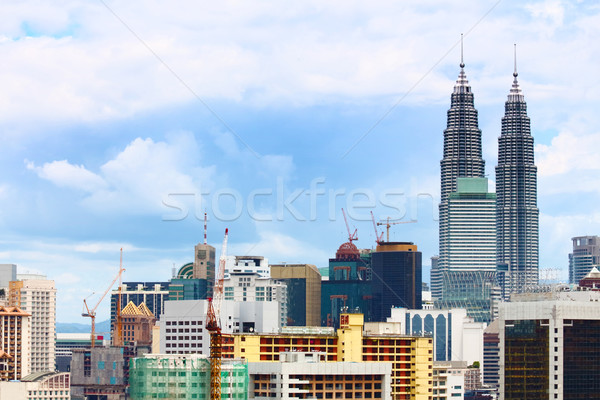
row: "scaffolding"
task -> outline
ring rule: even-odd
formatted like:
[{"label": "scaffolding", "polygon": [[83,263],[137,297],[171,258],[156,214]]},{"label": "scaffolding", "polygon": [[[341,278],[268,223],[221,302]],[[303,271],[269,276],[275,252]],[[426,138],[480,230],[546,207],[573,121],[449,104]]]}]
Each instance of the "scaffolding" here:
[{"label": "scaffolding", "polygon": [[[210,398],[210,361],[205,356],[193,354],[185,355],[164,355],[147,355],[143,358],[135,358],[131,360],[130,371],[130,399],[135,400],[166,399],[194,399],[201,400]],[[233,399],[246,400],[248,396],[248,367],[244,360],[233,360],[229,361],[223,360],[221,372],[221,399]]]}]

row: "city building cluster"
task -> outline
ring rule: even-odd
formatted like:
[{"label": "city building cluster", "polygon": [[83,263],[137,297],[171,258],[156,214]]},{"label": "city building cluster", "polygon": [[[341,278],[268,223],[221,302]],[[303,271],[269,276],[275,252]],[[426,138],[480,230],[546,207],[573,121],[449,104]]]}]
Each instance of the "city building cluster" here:
[{"label": "city building cluster", "polygon": [[[18,273],[16,264],[0,264],[0,399],[56,400],[237,399],[335,399],[437,400],[448,399],[561,399],[595,398],[600,391],[600,239],[596,236],[573,237],[573,253],[569,255],[569,284],[539,282],[539,211],[537,207],[537,176],[528,110],[517,77],[516,63],[499,136],[495,194],[489,192],[477,112],[461,55],[460,73],[451,96],[441,164],[439,255],[432,258],[431,291],[423,281],[422,254],[413,242],[390,242],[377,234],[377,247],[362,250],[353,243],[356,238],[348,229],[348,241],[341,244],[324,269],[310,264],[271,264],[264,255],[226,255],[227,232],[219,260],[216,249],[205,241],[196,245],[190,262],[173,271],[171,280],[159,282],[122,282],[110,292],[110,338],[91,328],[91,334],[56,333],[56,288],[45,276]],[[96,307],[88,308],[85,315],[94,326]]]}]

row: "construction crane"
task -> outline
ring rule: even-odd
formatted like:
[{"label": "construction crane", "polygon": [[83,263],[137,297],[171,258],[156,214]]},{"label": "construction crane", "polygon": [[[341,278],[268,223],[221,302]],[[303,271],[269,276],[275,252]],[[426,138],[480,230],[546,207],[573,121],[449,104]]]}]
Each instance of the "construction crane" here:
[{"label": "construction crane", "polygon": [[375,232],[376,242],[378,246],[382,241],[383,236],[383,232],[380,233],[382,234],[379,234],[375,220],[375,218],[372,211],[370,211],[372,219],[373,225]]},{"label": "construction crane", "polygon": [[228,229],[226,229],[221,252],[216,282],[213,292],[214,298],[208,298],[208,308],[206,320],[206,328],[210,333],[210,365],[211,369],[210,396],[211,400],[221,400],[221,369],[222,347],[222,334],[220,322],[220,308],[223,295],[223,285],[227,251],[228,233]]},{"label": "construction crane", "polygon": [[351,232],[347,219],[344,209],[342,207],[342,211],[344,218],[345,222],[348,233],[349,242],[352,243],[352,241],[356,240],[358,239],[357,234],[357,229],[355,229],[354,233],[351,233]]},{"label": "construction crane", "polygon": [[96,339],[95,326],[96,310],[102,301],[118,279],[120,279],[122,274],[125,270],[122,266],[122,247],[121,250],[121,260],[118,273],[113,280],[109,286],[100,298],[94,307],[90,310],[87,304],[87,298],[83,300],[86,312],[82,312],[82,317],[91,317],[91,347],[94,348]]},{"label": "construction crane", "polygon": [[389,244],[389,230],[391,225],[402,224],[413,223],[418,222],[414,220],[408,221],[404,221],[390,222],[390,217],[388,217],[386,222],[377,222],[378,227],[379,226],[383,225],[386,226],[386,230],[387,232],[386,236],[386,240]]}]

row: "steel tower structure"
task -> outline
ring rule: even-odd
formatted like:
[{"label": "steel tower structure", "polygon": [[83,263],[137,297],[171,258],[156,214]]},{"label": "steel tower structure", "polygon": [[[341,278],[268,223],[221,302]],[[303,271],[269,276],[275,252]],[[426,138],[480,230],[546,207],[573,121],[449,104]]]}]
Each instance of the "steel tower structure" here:
[{"label": "steel tower structure", "polygon": [[506,102],[498,150],[498,164],[496,170],[497,216],[496,220],[497,230],[497,264],[507,269],[503,292],[506,294],[523,291],[527,287],[537,285],[539,276],[539,210],[537,206],[537,168],[534,163],[534,142],[530,128],[530,120],[527,114],[527,107],[517,79],[516,56],[515,50],[515,63],[513,83]]}]

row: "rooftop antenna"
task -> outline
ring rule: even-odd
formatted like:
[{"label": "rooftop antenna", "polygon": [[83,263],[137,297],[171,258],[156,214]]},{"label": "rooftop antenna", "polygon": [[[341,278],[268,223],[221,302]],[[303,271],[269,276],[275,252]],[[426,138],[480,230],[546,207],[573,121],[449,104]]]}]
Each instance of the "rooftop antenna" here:
[{"label": "rooftop antenna", "polygon": [[514,71],[513,76],[516,78],[518,76],[517,69],[517,62],[516,43],[514,45]]},{"label": "rooftop antenna", "polygon": [[460,67],[463,68],[464,68],[465,64],[464,65],[463,52],[463,35],[461,32],[461,60]]},{"label": "rooftop antenna", "polygon": [[206,246],[207,242],[207,214],[205,211],[204,216],[204,243]]}]

